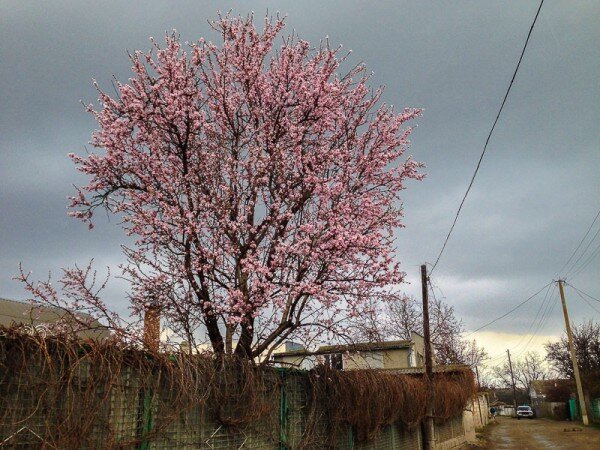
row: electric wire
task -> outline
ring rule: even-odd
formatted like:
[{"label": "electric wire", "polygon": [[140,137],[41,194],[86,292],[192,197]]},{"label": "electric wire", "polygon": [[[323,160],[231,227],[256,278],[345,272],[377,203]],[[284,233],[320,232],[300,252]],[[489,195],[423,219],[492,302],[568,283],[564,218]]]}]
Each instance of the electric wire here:
[{"label": "electric wire", "polygon": [[[522,336],[516,344],[509,348],[510,352],[514,352],[523,345],[522,349],[514,356],[519,356],[525,352],[539,331],[546,322],[554,307],[554,303],[551,301],[556,289],[556,285],[552,283],[549,283],[539,308],[534,319],[531,323],[526,334]],[[486,364],[497,364],[507,358],[507,354],[503,351],[501,355],[486,360]],[[539,316],[540,319],[536,327],[536,323]],[[529,339],[525,344],[525,340],[529,337]],[[534,328],[535,326],[535,331],[531,332]],[[542,314],[540,317],[540,311]]]},{"label": "electric wire", "polygon": [[454,229],[466,199],[472,187],[487,149],[488,145],[497,123],[502,112],[522,61],[529,41],[543,4],[545,0],[541,0],[538,8],[530,28],[515,69],[497,114],[487,137],[481,154],[466,191],[462,199],[450,229],[446,237],[442,247],[430,272],[430,275],[434,271],[446,247],[450,237]]},{"label": "electric wire", "polygon": [[[549,284],[546,290],[539,307],[533,320],[531,321],[527,331],[524,335],[522,335],[517,343],[510,348],[511,352],[518,348],[522,345],[533,330],[539,317],[541,321],[541,318],[543,315],[542,311],[546,310],[545,308],[549,293],[552,288],[552,284]],[[542,314],[542,316],[539,315]]]},{"label": "electric wire", "polygon": [[600,253],[600,243],[597,247],[591,254],[582,264],[581,266],[570,275],[571,280],[572,279],[576,277],[586,269]]},{"label": "electric wire", "polygon": [[552,315],[556,306],[558,303],[558,299],[559,298],[555,297],[556,293],[556,285],[554,285],[548,303],[544,312],[535,330],[531,335],[529,339],[525,345],[515,356],[517,358],[526,352],[529,348],[534,339],[542,329]]},{"label": "electric wire", "polygon": [[600,310],[599,310],[592,304],[582,295],[576,290],[575,289],[576,294],[582,299],[593,309],[599,314],[600,314]]},{"label": "electric wire", "polygon": [[599,209],[596,215],[591,224],[587,230],[585,234],[571,255],[564,265],[561,268],[558,272],[558,273],[562,273],[574,257],[589,234],[597,220],[600,215],[600,209]]},{"label": "electric wire", "polygon": [[549,282],[540,289],[535,293],[502,315],[485,324],[471,332],[467,337],[473,334],[502,319],[506,317],[533,299],[547,287],[553,282]]},{"label": "electric wire", "polygon": [[[510,348],[511,351],[515,351],[523,346],[528,337],[535,335],[545,317],[551,302],[550,301],[552,297],[553,293],[553,289],[551,283],[546,290],[546,291],[539,308],[527,331],[521,338],[514,346]],[[523,348],[527,347],[531,340],[527,342]],[[552,295],[549,294],[552,289]]]},{"label": "electric wire", "polygon": [[574,289],[581,294],[582,294],[595,301],[600,303],[600,299],[598,299],[583,291],[579,289],[570,283],[565,283]]}]

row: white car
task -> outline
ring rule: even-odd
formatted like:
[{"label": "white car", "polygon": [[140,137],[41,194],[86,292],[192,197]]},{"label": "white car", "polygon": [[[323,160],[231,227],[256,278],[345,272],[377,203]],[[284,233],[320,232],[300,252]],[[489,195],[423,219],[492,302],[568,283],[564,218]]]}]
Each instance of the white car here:
[{"label": "white car", "polygon": [[518,406],[516,414],[518,419],[522,418],[522,417],[526,418],[533,419],[534,413],[531,407],[529,406]]}]

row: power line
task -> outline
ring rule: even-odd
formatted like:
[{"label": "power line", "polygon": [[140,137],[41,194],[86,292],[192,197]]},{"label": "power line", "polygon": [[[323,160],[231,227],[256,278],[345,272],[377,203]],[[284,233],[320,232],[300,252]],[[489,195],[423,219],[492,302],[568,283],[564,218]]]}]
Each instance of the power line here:
[{"label": "power line", "polygon": [[547,305],[545,310],[535,330],[531,335],[529,339],[521,351],[516,355],[517,357],[525,353],[529,347],[534,338],[536,337],[548,320],[551,317],[555,307],[558,302],[552,301],[559,298],[555,298],[556,289],[556,285],[554,285]]},{"label": "power line", "polygon": [[593,309],[598,313],[600,314],[600,310],[596,309],[596,307],[592,304],[582,295],[576,290],[575,289],[576,294],[582,299]]},{"label": "power line", "polygon": [[440,252],[429,274],[433,273],[445,249],[449,239],[454,229],[463,206],[468,195],[471,189],[480,167],[492,135],[503,109],[515,79],[526,50],[529,40],[538,17],[543,4],[545,0],[541,0],[533,21],[531,25],[517,64],[506,92],[492,126],[487,137],[481,154],[467,189],[462,199],[450,229],[446,237]]},{"label": "power line", "polygon": [[573,285],[570,283],[568,283],[564,282],[567,284],[578,292],[582,294],[595,301],[600,303],[600,299],[598,299],[592,296],[577,288]]},{"label": "power line", "polygon": [[[519,357],[526,352],[532,342],[553,312],[556,303],[552,301],[554,298],[556,287],[555,283],[551,288],[551,283],[549,283],[539,308],[534,319],[531,323],[529,328],[526,334],[520,338],[518,342],[509,349],[516,352],[519,347],[520,349],[515,357]],[[488,365],[490,363],[497,364],[506,359],[506,354],[503,353],[487,361]],[[539,315],[539,323],[537,320]],[[540,317],[540,312],[542,313]]]},{"label": "power line", "polygon": [[[558,273],[564,272],[563,271],[568,265],[571,261],[581,246],[589,234],[597,220],[600,215],[600,208],[594,219],[581,240],[567,261],[561,268]],[[573,264],[576,265],[576,263]]]},{"label": "power line", "polygon": [[[596,249],[592,252],[588,259],[583,262],[582,265],[571,274],[571,278],[574,278],[587,268],[600,252],[600,244],[599,244]],[[600,228],[598,231],[600,232]],[[598,233],[595,234],[598,235]]]},{"label": "power line", "polygon": [[[533,335],[539,327],[538,321],[538,317],[541,324],[546,314],[549,304],[549,294],[553,287],[549,284],[545,292],[544,296],[536,314],[534,318],[531,322],[527,331],[519,340],[515,345],[509,349],[514,352],[524,344],[528,337]],[[529,344],[525,344],[525,348],[526,346]]]},{"label": "power line", "polygon": [[469,336],[494,323],[500,320],[509,315],[516,310],[527,303],[535,297],[553,282],[549,282],[540,289],[534,294],[522,302],[517,305],[506,313],[489,322],[473,331],[467,336]]}]

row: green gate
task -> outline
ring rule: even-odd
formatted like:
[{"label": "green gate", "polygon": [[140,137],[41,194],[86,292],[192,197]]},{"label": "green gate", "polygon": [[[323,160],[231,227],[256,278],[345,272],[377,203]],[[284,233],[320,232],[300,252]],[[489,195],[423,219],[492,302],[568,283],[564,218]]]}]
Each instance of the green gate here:
[{"label": "green gate", "polygon": [[576,399],[572,398],[568,400],[568,406],[569,416],[572,421],[579,420],[580,418],[579,411]]}]

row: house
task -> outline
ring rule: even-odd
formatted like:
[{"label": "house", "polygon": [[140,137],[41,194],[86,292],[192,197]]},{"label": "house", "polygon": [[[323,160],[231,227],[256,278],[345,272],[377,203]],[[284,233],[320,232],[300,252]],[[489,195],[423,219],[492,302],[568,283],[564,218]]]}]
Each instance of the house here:
[{"label": "house", "polygon": [[89,315],[81,313],[76,313],[78,318],[85,322],[90,324],[89,328],[80,330],[80,326],[74,318],[64,311],[59,308],[40,306],[18,301],[0,298],[0,327],[9,328],[17,326],[22,326],[25,331],[39,333],[42,335],[50,334],[53,326],[60,322],[67,326],[71,325],[76,332],[77,336],[83,339],[89,339],[100,340],[105,339],[110,336],[110,331],[96,320],[92,319]]},{"label": "house", "polygon": [[334,368],[342,370],[364,369],[368,368],[379,369],[398,369],[420,367],[424,366],[424,352],[425,346],[423,336],[413,331],[410,340],[402,340],[368,343],[360,343],[345,345],[334,345],[322,346],[314,351],[309,351],[303,348],[299,348],[273,353],[272,358],[277,365],[297,367],[308,370],[318,364],[326,364]]}]

